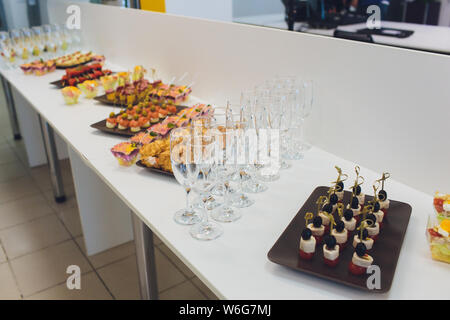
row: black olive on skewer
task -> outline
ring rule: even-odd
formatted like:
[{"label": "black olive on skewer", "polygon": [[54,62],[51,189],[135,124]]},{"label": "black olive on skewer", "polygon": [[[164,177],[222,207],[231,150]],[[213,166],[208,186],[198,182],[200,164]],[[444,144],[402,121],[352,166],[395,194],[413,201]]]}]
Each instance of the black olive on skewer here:
[{"label": "black olive on skewer", "polygon": [[364,243],[358,243],[356,246],[355,251],[359,257],[363,257],[366,253],[367,249]]},{"label": "black olive on skewer", "polygon": [[384,190],[380,190],[378,194],[378,197],[380,201],[383,201],[387,199],[387,192]]},{"label": "black olive on skewer", "polygon": [[344,213],[344,217],[346,221],[351,221],[351,220],[353,217],[353,211],[350,209],[346,209],[346,211]]},{"label": "black olive on skewer", "polygon": [[335,230],[340,233],[343,232],[343,231],[345,227],[345,225],[343,221],[338,221],[335,227]]},{"label": "black olive on skewer", "polygon": [[324,205],[322,209],[322,211],[324,211],[330,214],[332,213],[333,207],[330,203],[328,203]]},{"label": "black olive on skewer", "polygon": [[336,185],[336,188],[335,188],[337,192],[340,192],[344,190],[344,185],[343,181],[339,181]]},{"label": "black olive on skewer", "polygon": [[376,216],[374,214],[370,214],[368,215],[367,215],[366,219],[368,219],[372,221],[374,226],[377,220]]},{"label": "black olive on skewer", "polygon": [[309,240],[311,238],[312,234],[311,230],[309,228],[305,228],[303,231],[301,236],[303,240]]},{"label": "black olive on skewer", "polygon": [[373,208],[373,212],[378,212],[380,209],[380,204],[377,200],[377,203],[376,201]]},{"label": "black olive on skewer", "polygon": [[355,187],[352,187],[352,189],[355,195],[360,195],[362,190],[361,191],[361,186],[359,185],[357,185],[355,189]]},{"label": "black olive on skewer", "polygon": [[322,218],[319,216],[315,216],[313,220],[313,226],[316,228],[320,228],[322,225]]},{"label": "black olive on skewer", "polygon": [[330,195],[330,197],[329,201],[331,205],[333,205],[337,204],[338,200],[338,196],[334,193]]},{"label": "black olive on skewer", "polygon": [[324,239],[325,245],[326,243],[326,248],[329,250],[334,250],[335,247],[337,242],[335,237],[331,235],[326,235]]},{"label": "black olive on skewer", "polygon": [[359,237],[362,240],[366,240],[368,237],[368,233],[367,229],[364,229],[362,233],[363,238],[362,239],[361,238],[361,234],[359,231],[357,234],[358,239]]},{"label": "black olive on skewer", "polygon": [[359,207],[359,201],[357,197],[353,197],[351,201],[351,208],[354,209],[358,209]]}]

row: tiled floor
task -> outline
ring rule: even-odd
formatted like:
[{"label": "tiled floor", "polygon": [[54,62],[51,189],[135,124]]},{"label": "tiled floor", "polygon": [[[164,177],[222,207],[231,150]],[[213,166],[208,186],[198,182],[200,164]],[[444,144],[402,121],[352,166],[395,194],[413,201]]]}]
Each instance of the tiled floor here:
[{"label": "tiled floor", "polygon": [[[70,164],[67,160],[61,162],[64,183],[68,200],[62,204],[54,203],[48,170],[46,166],[28,169],[23,143],[12,140],[3,95],[0,90],[0,299],[140,299],[134,242],[130,242],[93,256],[86,256],[83,236],[71,173]],[[160,299],[218,299],[159,239],[155,239],[155,251]],[[81,290],[69,290],[66,285],[66,281],[69,276],[65,270],[70,265],[78,265],[81,270]]]}]

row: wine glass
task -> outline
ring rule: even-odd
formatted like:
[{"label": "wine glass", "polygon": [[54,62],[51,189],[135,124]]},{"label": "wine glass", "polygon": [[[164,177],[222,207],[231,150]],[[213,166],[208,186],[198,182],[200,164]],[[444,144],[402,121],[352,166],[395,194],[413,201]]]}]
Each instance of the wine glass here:
[{"label": "wine glass", "polygon": [[198,134],[194,134],[187,144],[187,149],[191,152],[193,156],[189,157],[193,163],[198,169],[194,182],[194,188],[201,196],[203,204],[203,217],[201,222],[191,227],[190,233],[193,238],[200,240],[212,240],[217,238],[223,234],[223,228],[219,225],[209,220],[207,202],[209,198],[209,193],[216,183],[217,177],[214,171],[216,160],[217,142],[216,137],[211,130],[207,130]]},{"label": "wine glass", "polygon": [[174,216],[175,223],[176,222],[183,225],[192,225],[201,221],[201,216],[198,211],[194,209],[190,202],[190,197],[189,197],[195,178],[198,174],[199,168],[189,158],[191,154],[188,149],[188,143],[191,138],[189,129],[183,128],[172,129],[170,135],[170,154],[172,170],[176,179],[184,188],[186,192],[186,208],[177,211]]},{"label": "wine glass", "polygon": [[237,172],[236,157],[237,151],[236,146],[235,131],[232,125],[231,119],[227,119],[227,123],[226,126],[215,126],[214,130],[217,142],[216,155],[216,161],[214,169],[220,182],[222,182],[225,187],[224,194],[224,201],[223,205],[214,210],[214,211],[211,215],[214,220],[221,222],[230,222],[238,220],[242,215],[238,208],[233,208],[232,206],[230,190],[230,181],[233,175]]}]

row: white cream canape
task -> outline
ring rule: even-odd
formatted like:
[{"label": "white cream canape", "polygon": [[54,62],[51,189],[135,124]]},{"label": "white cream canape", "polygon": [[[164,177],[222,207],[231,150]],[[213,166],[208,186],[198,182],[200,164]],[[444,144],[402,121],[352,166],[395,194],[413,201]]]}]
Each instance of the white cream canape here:
[{"label": "white cream canape", "polygon": [[312,231],[313,236],[323,236],[323,235],[325,231],[325,227],[322,225],[319,227],[318,228],[314,227],[313,223],[311,223],[306,226]]},{"label": "white cream canape", "polygon": [[356,220],[357,219],[353,218],[349,221],[348,221],[343,217],[340,219],[344,222],[345,226],[345,229],[349,231],[350,232],[354,231],[356,226]]},{"label": "white cream canape", "polygon": [[315,251],[316,243],[316,239],[312,236],[309,238],[311,239],[305,240],[302,238],[301,237],[299,249],[306,253],[314,253]]},{"label": "white cream canape", "polygon": [[323,250],[324,258],[328,260],[332,261],[336,260],[339,256],[339,246],[337,245],[335,245],[333,249],[328,249],[326,244],[323,245]]},{"label": "white cream canape", "polygon": [[352,259],[352,263],[357,266],[364,268],[368,268],[373,263],[373,259],[370,255],[366,254],[362,257],[358,256],[356,252],[353,255]]},{"label": "white cream canape", "polygon": [[[338,244],[342,244],[346,242],[348,238],[348,233],[347,229],[343,229],[343,231],[338,233],[336,229],[333,229],[331,233],[331,235],[335,237],[336,241]],[[345,225],[345,222],[344,223]]]},{"label": "white cream canape", "polygon": [[353,239],[353,247],[356,247],[358,243],[362,243],[361,242],[366,246],[367,250],[371,250],[372,246],[373,248],[374,240],[369,237],[364,240],[362,240],[357,236],[359,235],[355,235]]},{"label": "white cream canape", "polygon": [[380,209],[385,209],[385,210],[389,209],[390,203],[389,199],[386,199],[382,201],[379,201],[380,207]]},{"label": "white cream canape", "polygon": [[373,237],[379,234],[380,226],[379,228],[379,224],[377,221],[373,226],[367,227],[367,229],[369,237]]}]

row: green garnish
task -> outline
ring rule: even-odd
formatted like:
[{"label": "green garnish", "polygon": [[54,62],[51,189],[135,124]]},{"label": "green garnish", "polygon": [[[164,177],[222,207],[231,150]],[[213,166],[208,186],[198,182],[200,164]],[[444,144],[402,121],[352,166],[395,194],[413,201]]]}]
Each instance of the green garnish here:
[{"label": "green garnish", "polygon": [[153,132],[152,130],[150,133],[150,135],[154,137],[157,136],[157,133]]},{"label": "green garnish", "polygon": [[167,126],[169,128],[174,128],[175,126],[176,125],[172,123],[168,123]]}]

